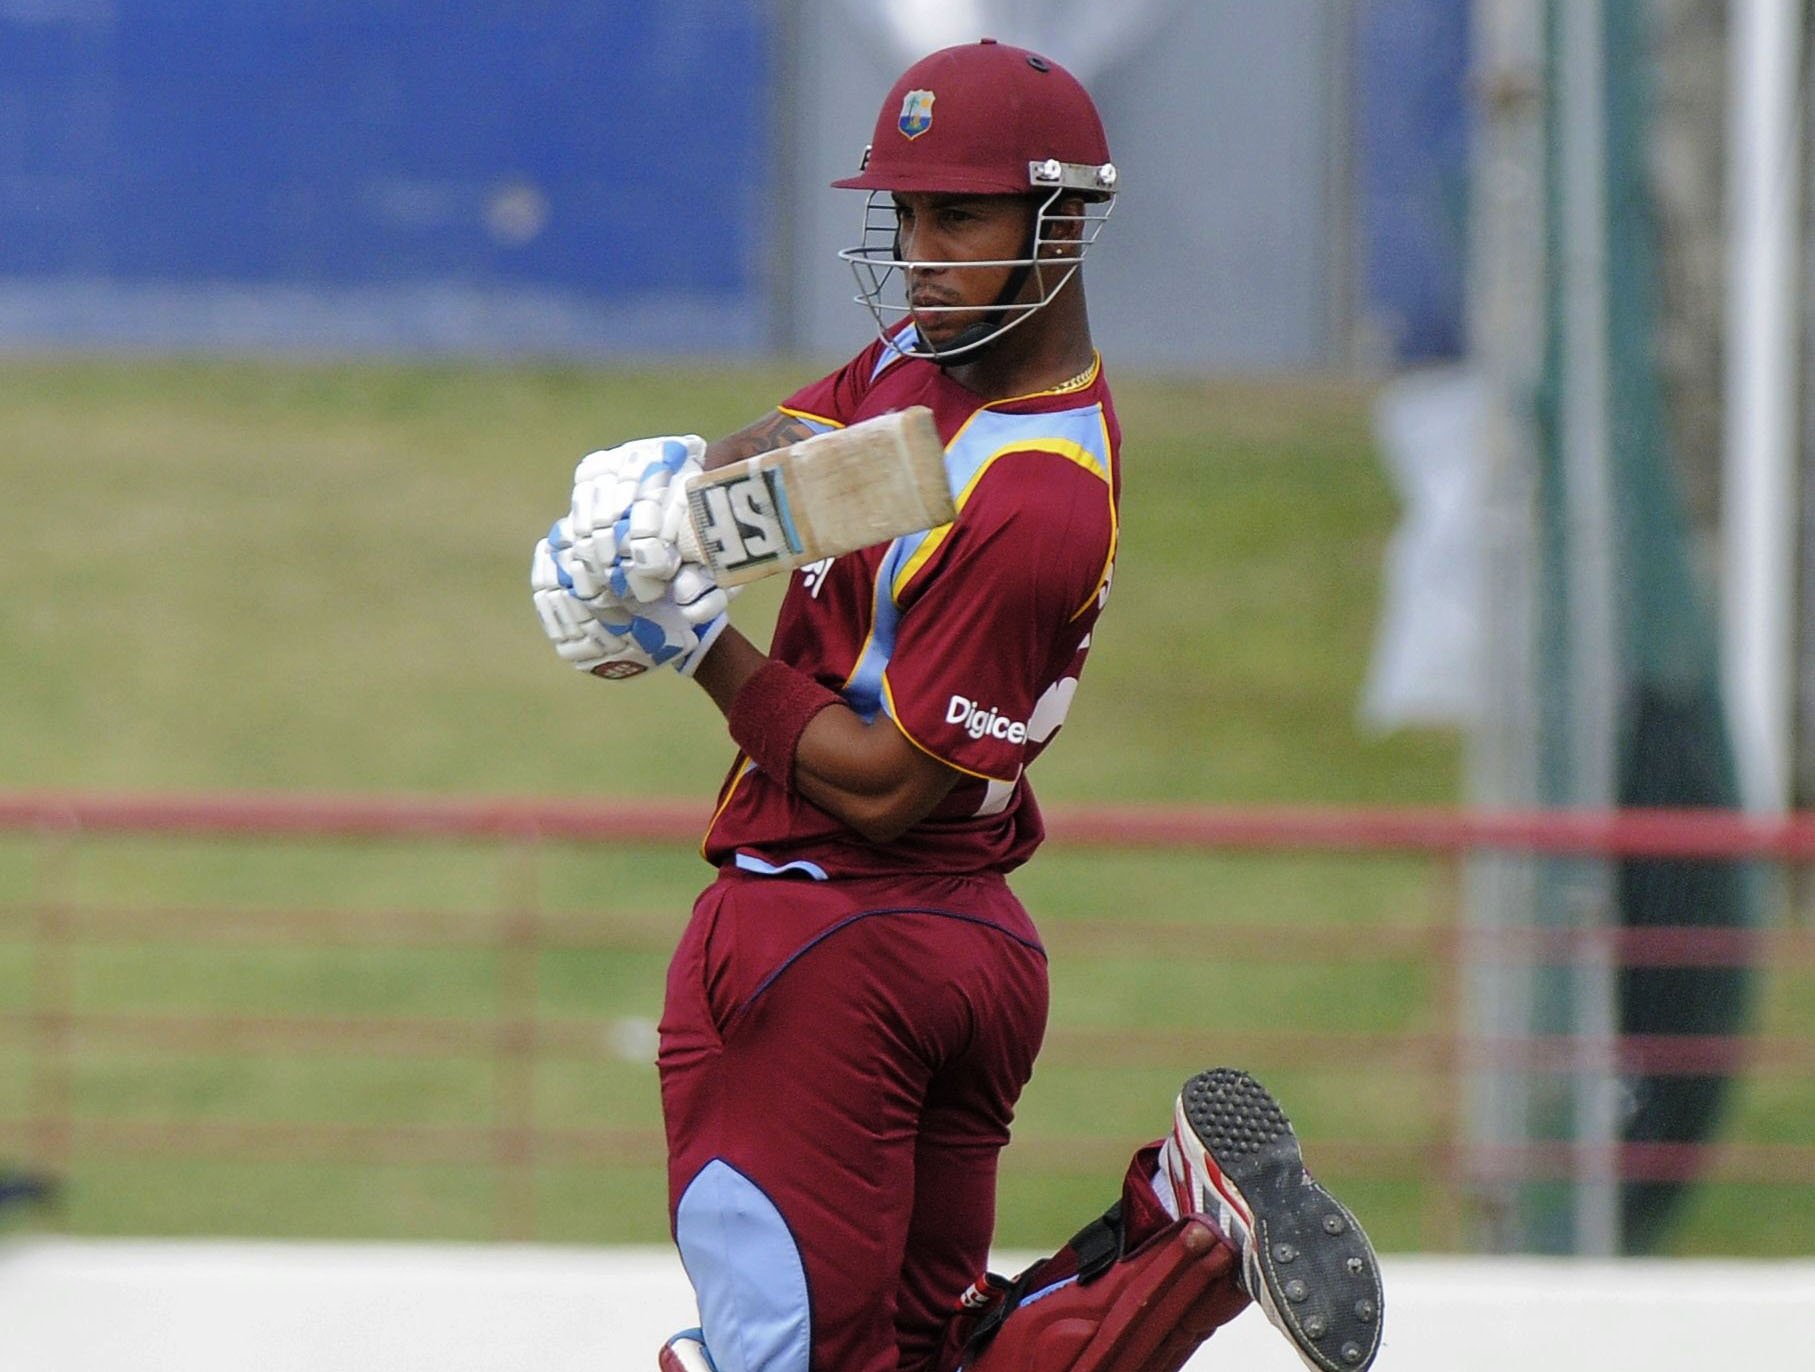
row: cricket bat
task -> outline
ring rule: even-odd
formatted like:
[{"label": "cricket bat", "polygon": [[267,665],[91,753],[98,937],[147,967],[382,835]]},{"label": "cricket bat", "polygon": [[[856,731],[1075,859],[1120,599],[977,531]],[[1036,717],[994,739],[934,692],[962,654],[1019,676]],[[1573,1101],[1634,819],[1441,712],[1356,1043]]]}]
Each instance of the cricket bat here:
[{"label": "cricket bat", "polygon": [[734,586],[950,522],[957,516],[946,473],[944,448],[929,409],[919,406],[863,421],[691,477],[686,486],[689,522],[679,539],[683,557],[707,564],[720,586]]}]

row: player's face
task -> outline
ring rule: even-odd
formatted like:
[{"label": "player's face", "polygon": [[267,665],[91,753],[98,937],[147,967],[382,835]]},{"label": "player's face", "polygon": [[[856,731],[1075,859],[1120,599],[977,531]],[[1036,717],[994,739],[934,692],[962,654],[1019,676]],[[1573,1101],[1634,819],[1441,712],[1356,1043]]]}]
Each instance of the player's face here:
[{"label": "player's face", "polygon": [[908,299],[919,335],[936,346],[986,318],[1015,268],[1011,266],[969,266],[949,264],[1008,262],[1024,257],[1034,209],[1029,199],[1009,196],[971,196],[904,192],[893,195],[897,220],[899,257],[902,261],[945,265],[914,266],[907,270]]}]

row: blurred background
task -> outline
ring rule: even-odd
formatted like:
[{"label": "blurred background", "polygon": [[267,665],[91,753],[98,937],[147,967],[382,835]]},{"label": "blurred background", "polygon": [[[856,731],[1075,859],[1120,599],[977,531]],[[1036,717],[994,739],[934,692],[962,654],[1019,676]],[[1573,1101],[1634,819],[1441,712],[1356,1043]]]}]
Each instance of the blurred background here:
[{"label": "blurred background", "polygon": [[[918,55],[985,34],[1050,53],[1094,90],[1125,187],[1088,270],[1092,316],[1127,429],[1124,555],[1085,691],[1037,781],[1055,837],[1017,881],[1054,951],[1054,1027],[1004,1168],[1002,1242],[1053,1244],[1108,1201],[1131,1143],[1159,1132],[1180,1079],[1211,1061],[1249,1065],[1286,1101],[1316,1163],[1391,1252],[1809,1256],[1815,1208],[1815,951],[1806,868],[1815,855],[1815,415],[1811,415],[1808,5],[1782,0],[699,0],[670,4],[361,0],[0,0],[0,1176],[0,1225],[42,1234],[658,1243],[666,1233],[652,1031],[668,949],[706,872],[692,849],[732,746],[705,700],[663,681],[599,684],[562,669],[532,622],[524,571],[582,453],[641,434],[734,429],[862,346],[870,328],[834,250],[858,238],[860,198],[825,186],[856,166],[883,92]],[[772,587],[739,601],[738,621],[761,639]]]}]

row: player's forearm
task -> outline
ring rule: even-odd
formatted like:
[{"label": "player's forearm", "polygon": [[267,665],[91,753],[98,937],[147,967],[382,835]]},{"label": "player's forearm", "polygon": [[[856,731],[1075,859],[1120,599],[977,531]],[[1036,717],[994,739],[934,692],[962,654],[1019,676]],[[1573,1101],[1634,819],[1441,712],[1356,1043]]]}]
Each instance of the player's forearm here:
[{"label": "player's forearm", "polygon": [[741,689],[770,659],[734,627],[727,627],[694,672],[694,681],[703,688],[721,712],[729,719],[733,702]]},{"label": "player's forearm", "polygon": [[[870,724],[846,706],[834,703],[820,710],[808,721],[790,758],[790,785],[806,798],[874,842],[893,839],[929,814],[956,782],[958,773],[913,747],[886,716]],[[727,629],[697,669],[694,677],[730,721],[737,695],[770,660],[735,629]]]},{"label": "player's forearm", "polygon": [[802,419],[772,410],[753,424],[709,444],[701,464],[707,470],[713,470],[728,464],[791,445],[813,436],[816,431]]},{"label": "player's forearm", "polygon": [[886,716],[869,723],[848,708],[832,707],[817,715],[803,734],[794,759],[793,786],[799,792],[873,842],[890,842],[927,817],[957,782],[958,773],[914,748]]}]

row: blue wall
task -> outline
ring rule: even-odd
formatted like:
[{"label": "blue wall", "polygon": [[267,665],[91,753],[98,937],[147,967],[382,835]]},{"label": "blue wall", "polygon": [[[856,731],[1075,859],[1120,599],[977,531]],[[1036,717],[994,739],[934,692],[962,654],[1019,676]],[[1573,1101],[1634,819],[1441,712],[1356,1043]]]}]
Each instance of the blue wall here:
[{"label": "blue wall", "polygon": [[1359,12],[1356,49],[1356,141],[1359,163],[1359,221],[1363,238],[1364,294],[1371,320],[1396,360],[1412,362],[1455,357],[1463,352],[1470,127],[1467,86],[1470,0],[1365,0]]},{"label": "blue wall", "polygon": [[[0,0],[0,345],[591,353],[759,349],[777,341],[834,354],[862,340],[866,326],[831,250],[850,241],[856,210],[825,182],[848,171],[904,54],[878,42],[848,0]],[[1091,276],[1101,342],[1130,365],[1244,370],[1328,366],[1345,354],[1335,301],[1356,299],[1401,360],[1451,356],[1461,347],[1467,166],[1467,0],[1359,0],[1354,38],[1355,281],[1337,280],[1331,245],[1349,216],[1330,201],[1331,64],[1349,57],[1324,0],[1192,0],[1142,43],[1142,57],[1084,69],[1110,122],[1129,191]],[[776,24],[792,23],[799,80],[784,91]]]},{"label": "blue wall", "polygon": [[764,201],[774,148],[764,0],[688,0],[688,4],[472,0],[39,0],[0,10],[0,276],[8,288],[1,306],[14,330],[36,310],[45,334],[106,320],[110,294],[125,328],[148,299],[178,322],[186,309],[219,318],[225,294],[281,335],[301,296],[313,297],[310,328],[323,328],[321,304],[375,317],[347,323],[353,336],[423,328],[438,309],[444,322],[538,301],[551,324],[605,346],[742,345],[763,337]]}]

